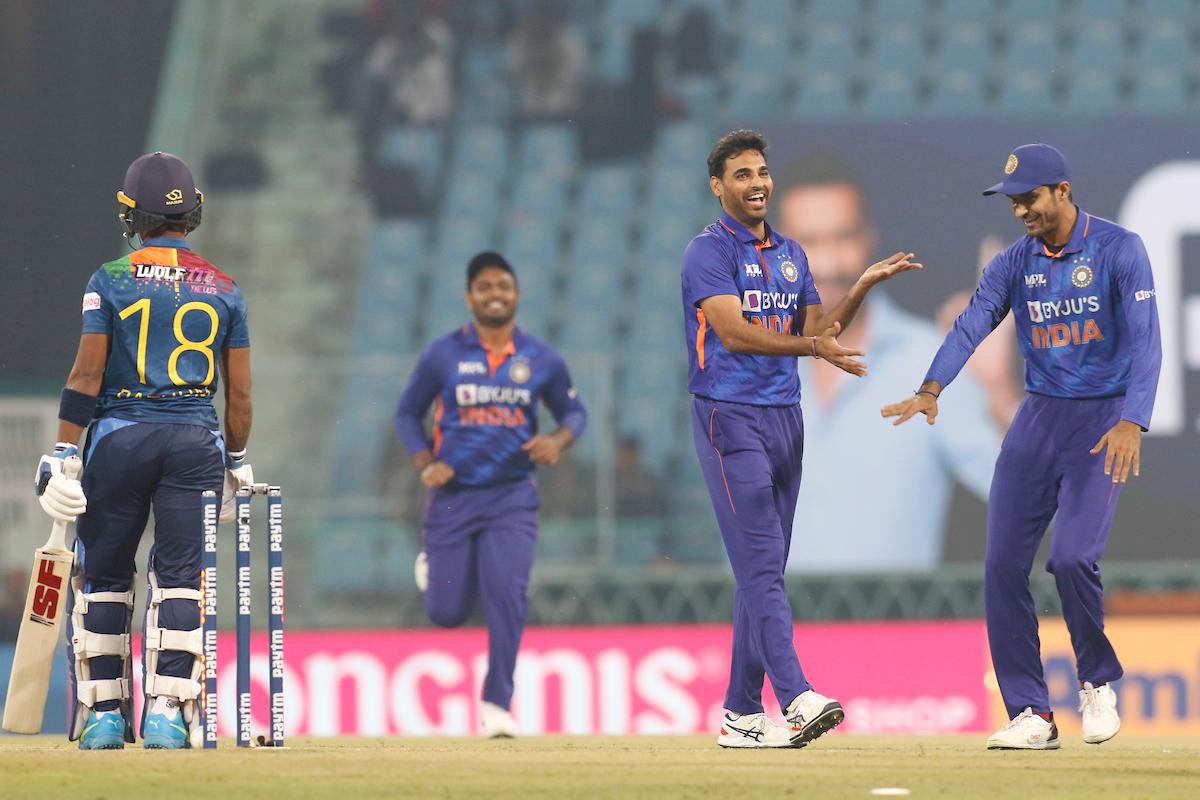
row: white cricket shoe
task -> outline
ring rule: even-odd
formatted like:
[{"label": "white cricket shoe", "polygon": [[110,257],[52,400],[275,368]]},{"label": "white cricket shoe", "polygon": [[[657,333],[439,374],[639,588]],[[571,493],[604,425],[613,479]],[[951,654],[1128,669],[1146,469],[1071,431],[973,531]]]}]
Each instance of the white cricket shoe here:
[{"label": "white cricket shoe", "polygon": [[515,738],[518,734],[517,725],[509,711],[495,704],[484,701],[481,705],[481,731],[483,736],[490,738]]},{"label": "white cricket shoe", "polygon": [[1120,729],[1120,720],[1116,709],[1117,699],[1115,692],[1106,684],[1095,688],[1090,682],[1085,682],[1083,688],[1079,693],[1080,702],[1079,709],[1082,716],[1083,742],[1093,744],[1100,744],[1114,737]]},{"label": "white cricket shoe", "polygon": [[717,744],[724,748],[786,748],[795,747],[792,741],[790,728],[778,724],[764,713],[740,714],[726,710],[722,722]]},{"label": "white cricket shoe", "polygon": [[429,567],[426,553],[423,550],[419,552],[414,565],[414,577],[417,588],[423,593],[427,590]]},{"label": "white cricket shoe", "polygon": [[1047,750],[1059,749],[1060,743],[1056,725],[1033,713],[1030,707],[1026,707],[1020,714],[1011,720],[1003,727],[987,739],[987,749],[1014,749]]},{"label": "white cricket shoe", "polygon": [[840,703],[810,689],[796,697],[788,706],[785,712],[785,718],[790,726],[790,739],[794,746],[801,747],[831,730],[843,721],[845,716],[844,711]]}]

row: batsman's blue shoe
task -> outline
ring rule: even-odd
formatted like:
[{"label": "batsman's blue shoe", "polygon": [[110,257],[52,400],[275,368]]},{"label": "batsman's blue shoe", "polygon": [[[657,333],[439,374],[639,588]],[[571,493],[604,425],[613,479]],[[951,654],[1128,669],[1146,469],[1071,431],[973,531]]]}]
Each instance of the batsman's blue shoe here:
[{"label": "batsman's blue shoe", "polygon": [[125,726],[124,719],[118,711],[98,712],[91,710],[79,741],[79,749],[84,750],[94,750],[123,749],[125,744],[124,736]]},{"label": "batsman's blue shoe", "polygon": [[143,733],[144,749],[184,749],[190,746],[188,731],[180,714],[177,712],[173,714],[152,713],[147,716]]}]

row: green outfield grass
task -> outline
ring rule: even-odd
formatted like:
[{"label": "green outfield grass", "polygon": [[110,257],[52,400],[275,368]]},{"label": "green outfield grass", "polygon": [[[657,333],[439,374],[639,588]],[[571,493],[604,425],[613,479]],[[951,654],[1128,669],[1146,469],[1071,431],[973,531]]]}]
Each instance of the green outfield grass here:
[{"label": "green outfield grass", "polygon": [[634,798],[721,797],[870,798],[873,787],[906,787],[914,798],[1194,798],[1200,796],[1200,739],[1122,737],[1100,747],[1070,741],[1058,752],[986,752],[983,736],[879,737],[834,735],[800,751],[723,751],[708,737],[543,737],[504,741],[468,739],[294,739],[287,750],[238,751],[229,741],[218,752],[147,752],[137,747],[121,752],[80,752],[59,737],[0,737],[0,795],[6,798],[110,799],[137,797],[284,800],[295,798],[458,797]]}]

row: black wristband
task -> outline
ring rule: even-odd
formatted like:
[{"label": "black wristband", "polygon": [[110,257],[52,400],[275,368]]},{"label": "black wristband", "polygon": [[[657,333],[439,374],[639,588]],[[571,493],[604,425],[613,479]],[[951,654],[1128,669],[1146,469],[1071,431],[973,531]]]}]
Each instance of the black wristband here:
[{"label": "black wristband", "polygon": [[919,389],[913,394],[915,395],[926,394],[932,397],[936,400],[941,396],[932,392],[928,390]]},{"label": "black wristband", "polygon": [[85,394],[68,388],[63,388],[60,399],[59,419],[85,428],[92,422],[98,401],[98,397]]}]

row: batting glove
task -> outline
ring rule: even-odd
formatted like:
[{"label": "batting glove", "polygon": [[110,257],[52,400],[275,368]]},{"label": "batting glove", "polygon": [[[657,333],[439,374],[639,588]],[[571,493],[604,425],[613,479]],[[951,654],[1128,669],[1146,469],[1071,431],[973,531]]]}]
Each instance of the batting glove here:
[{"label": "batting glove", "polygon": [[35,474],[35,489],[44,512],[55,520],[66,523],[73,522],[78,516],[86,511],[86,499],[79,480],[67,477],[63,472],[64,459],[78,454],[76,446],[65,443],[58,443],[52,453],[42,456]]},{"label": "batting glove", "polygon": [[235,502],[236,493],[240,489],[253,485],[254,479],[252,466],[246,462],[246,450],[231,452],[227,455],[221,510],[219,517],[220,522],[233,522],[236,513]]}]

